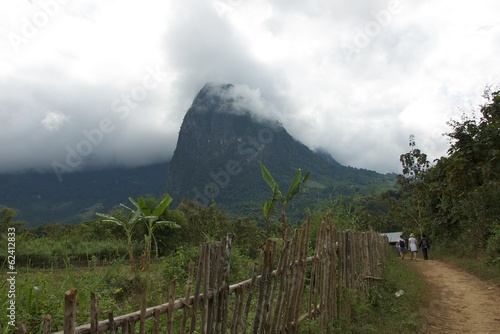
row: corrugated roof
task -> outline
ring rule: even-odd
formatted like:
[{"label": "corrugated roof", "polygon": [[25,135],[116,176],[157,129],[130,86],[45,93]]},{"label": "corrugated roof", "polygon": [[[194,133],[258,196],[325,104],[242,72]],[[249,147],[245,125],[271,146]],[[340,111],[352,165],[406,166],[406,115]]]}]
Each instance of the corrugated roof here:
[{"label": "corrugated roof", "polygon": [[400,236],[401,234],[402,236],[403,232],[388,232],[386,233],[379,233],[383,236],[387,236],[389,240],[389,243],[396,243]]}]

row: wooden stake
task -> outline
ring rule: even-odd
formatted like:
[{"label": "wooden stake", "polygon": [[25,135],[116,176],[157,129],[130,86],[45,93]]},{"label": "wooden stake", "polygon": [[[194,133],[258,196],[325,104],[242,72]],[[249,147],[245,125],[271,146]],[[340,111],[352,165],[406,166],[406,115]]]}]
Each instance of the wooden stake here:
[{"label": "wooden stake", "polygon": [[189,273],[185,297],[183,311],[183,317],[182,317],[180,333],[185,334],[186,330],[187,321],[189,314],[190,308],[189,303],[191,290],[192,288],[192,284],[194,269],[194,262],[191,261],[189,265]]},{"label": "wooden stake", "polygon": [[169,306],[167,314],[168,315],[167,326],[167,333],[169,334],[173,333],[173,319],[174,303],[176,287],[176,281],[172,281],[170,284],[169,301]]},{"label": "wooden stake", "polygon": [[116,334],[116,330],[115,328],[113,312],[111,311],[108,312],[108,316],[109,328],[110,334]]},{"label": "wooden stake", "polygon": [[44,317],[43,326],[43,333],[46,334],[50,334],[51,332],[51,328],[52,318],[50,314],[48,314]]},{"label": "wooden stake", "polygon": [[139,333],[141,334],[145,334],[146,308],[147,300],[146,302],[147,297],[147,293],[146,290],[144,290],[141,295],[140,312],[140,320]]},{"label": "wooden stake", "polygon": [[65,304],[64,319],[64,334],[74,334],[76,326],[76,309],[77,293],[77,289],[73,288],[65,292],[65,301],[64,306]]},{"label": "wooden stake", "polygon": [[98,322],[98,297],[92,292],[90,296],[90,333],[93,334],[97,334]]}]

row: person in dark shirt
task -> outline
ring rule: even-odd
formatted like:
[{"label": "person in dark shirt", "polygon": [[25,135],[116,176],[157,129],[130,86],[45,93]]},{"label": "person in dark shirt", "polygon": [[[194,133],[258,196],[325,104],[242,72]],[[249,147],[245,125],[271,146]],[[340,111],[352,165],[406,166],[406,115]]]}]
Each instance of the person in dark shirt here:
[{"label": "person in dark shirt", "polygon": [[406,240],[405,240],[403,235],[400,235],[400,237],[397,242],[396,245],[398,249],[399,254],[402,260],[403,259],[404,261],[404,257],[406,249]]},{"label": "person in dark shirt", "polygon": [[424,260],[428,260],[428,251],[430,248],[430,244],[424,233],[419,243],[419,247],[421,248]]}]

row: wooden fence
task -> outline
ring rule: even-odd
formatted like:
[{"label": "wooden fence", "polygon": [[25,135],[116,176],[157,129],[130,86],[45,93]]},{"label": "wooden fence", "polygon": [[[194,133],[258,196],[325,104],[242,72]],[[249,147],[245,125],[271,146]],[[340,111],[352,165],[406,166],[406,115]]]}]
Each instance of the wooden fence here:
[{"label": "wooden fence", "polygon": [[[268,239],[263,246],[263,263],[259,266],[255,265],[252,277],[245,281],[230,285],[229,278],[232,236],[228,236],[214,245],[205,244],[201,249],[195,278],[194,274],[195,264],[190,265],[187,287],[183,298],[175,300],[176,282],[171,283],[168,303],[147,308],[145,293],[141,302],[141,310],[133,313],[116,317],[109,311],[107,320],[99,320],[98,298],[92,293],[90,305],[90,324],[76,327],[75,319],[77,294],[75,288],[65,293],[64,331],[59,333],[159,333],[162,327],[162,332],[174,333],[174,321],[176,333],[297,333],[300,323],[307,319],[317,319],[319,330],[324,332],[340,318],[351,317],[352,295],[348,291],[358,291],[358,296],[368,297],[372,286],[381,279],[383,262],[388,253],[388,239],[373,231],[367,232],[337,232],[331,223],[323,222],[317,231],[315,241],[311,240],[311,224],[307,220],[302,227],[285,236],[285,240]],[[44,326],[44,333],[51,333],[51,317],[46,316]],[[19,332],[23,333],[22,325]]]}]

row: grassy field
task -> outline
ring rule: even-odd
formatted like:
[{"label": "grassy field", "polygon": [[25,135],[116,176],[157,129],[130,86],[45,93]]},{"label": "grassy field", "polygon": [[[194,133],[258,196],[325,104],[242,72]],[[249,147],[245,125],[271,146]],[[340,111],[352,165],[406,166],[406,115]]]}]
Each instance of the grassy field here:
[{"label": "grassy field", "polygon": [[[197,256],[197,248],[183,250],[174,256],[162,259],[154,263],[150,274],[133,272],[126,261],[117,261],[107,266],[98,266],[92,263],[82,268],[70,266],[62,269],[45,269],[19,268],[16,278],[16,319],[23,319],[37,333],[46,314],[51,314],[53,318],[53,330],[62,329],[64,292],[73,287],[78,288],[78,324],[88,323],[88,308],[91,291],[97,293],[100,299],[101,319],[106,319],[108,310],[113,310],[115,315],[130,313],[140,308],[140,291],[144,289],[148,291],[148,305],[156,305],[164,303],[168,300],[168,287],[171,280],[176,279],[181,285],[178,290],[182,294],[188,262]],[[383,278],[372,291],[369,301],[364,300],[352,292],[347,292],[352,300],[352,318],[341,320],[331,324],[332,330],[343,333],[361,334],[366,333],[419,333],[422,325],[420,309],[425,303],[424,283],[415,273],[411,261],[401,261],[393,250],[386,263]],[[476,259],[458,258],[447,252],[432,249],[431,258],[451,263],[483,279],[500,284],[500,269],[484,265],[484,261]],[[249,270],[252,264],[241,259],[236,259],[240,267],[234,268],[235,282],[246,278],[242,273]],[[0,284],[0,301],[3,308],[7,307],[8,300],[7,296],[8,282],[3,278]],[[313,319],[302,323],[300,329],[300,333],[314,333],[318,326]],[[0,325],[0,333],[7,333],[6,328]]]}]

